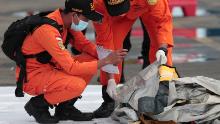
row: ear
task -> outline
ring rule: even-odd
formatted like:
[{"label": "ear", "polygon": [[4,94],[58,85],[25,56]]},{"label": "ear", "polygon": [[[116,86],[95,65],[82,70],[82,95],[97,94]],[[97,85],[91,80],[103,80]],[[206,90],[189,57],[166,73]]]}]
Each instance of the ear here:
[{"label": "ear", "polygon": [[74,16],[78,13],[74,12],[72,12],[71,15],[71,21],[75,23],[76,24],[80,23],[79,22],[79,21],[78,17]]},{"label": "ear", "polygon": [[76,13],[77,12],[72,12],[70,13],[73,18],[74,16]]},{"label": "ear", "polygon": [[69,14],[68,12],[68,17],[72,22],[72,18],[73,19],[75,14],[77,13],[73,12],[70,12]]}]

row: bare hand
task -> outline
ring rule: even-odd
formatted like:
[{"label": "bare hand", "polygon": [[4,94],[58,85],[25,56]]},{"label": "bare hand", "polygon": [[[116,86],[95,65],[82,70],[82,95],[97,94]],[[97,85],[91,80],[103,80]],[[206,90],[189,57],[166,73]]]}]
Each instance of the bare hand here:
[{"label": "bare hand", "polygon": [[108,64],[112,64],[116,65],[121,62],[122,62],[122,61],[127,54],[128,50],[126,49],[120,49],[122,50],[118,50],[114,51],[108,55],[105,59]]}]

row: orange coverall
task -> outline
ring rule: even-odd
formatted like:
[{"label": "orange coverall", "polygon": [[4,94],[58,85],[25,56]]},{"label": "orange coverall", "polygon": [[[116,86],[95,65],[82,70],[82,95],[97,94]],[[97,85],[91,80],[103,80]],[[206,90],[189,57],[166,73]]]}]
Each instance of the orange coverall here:
[{"label": "orange coverall", "polygon": [[[172,17],[169,9],[168,2],[167,0],[130,0],[130,9],[126,14],[126,16],[121,16],[111,17],[108,13],[106,8],[105,7],[103,0],[95,0],[94,2],[96,10],[104,15],[103,21],[101,24],[95,23],[94,24],[94,25],[97,35],[96,39],[97,45],[100,45],[107,49],[115,50],[124,48],[123,47],[123,42],[127,34],[131,28],[134,22],[140,17],[144,23],[145,27],[149,34],[151,42],[150,45],[150,58],[149,58],[151,63],[155,61],[156,59],[156,52],[160,46],[159,45],[163,43],[168,44],[168,52],[167,56],[168,60],[167,64],[171,66],[172,64],[172,50],[174,43],[173,44],[172,28],[173,30],[172,23]],[[107,77],[106,73],[102,71],[100,76],[100,80],[102,84],[103,85],[107,85]],[[120,77],[122,66],[121,64],[118,65],[120,73],[120,74],[115,74],[115,79],[118,84],[120,80]]]},{"label": "orange coverall", "polygon": [[[54,67],[50,64],[41,64],[34,58],[27,59],[26,65],[27,71],[27,78],[28,82],[24,84],[23,91],[31,95],[37,95],[44,94],[45,99],[51,104],[56,104],[80,96],[92,77],[97,71],[97,58],[96,45],[86,39],[82,33],[70,30],[72,35],[73,35],[75,40],[73,42],[74,46],[83,54],[76,56],[72,56],[68,50],[63,47],[63,43],[65,42],[67,33],[67,29],[63,26],[63,33],[60,34],[57,29],[49,25],[45,24],[36,29],[33,34],[27,36],[23,44],[22,48],[22,52],[26,55],[35,54],[39,53],[43,51],[47,51],[52,57],[52,61],[55,65]],[[59,25],[64,25],[61,16],[59,9],[48,15],[48,17],[58,22]],[[18,78],[19,70],[19,66],[16,69],[16,78]]]}]

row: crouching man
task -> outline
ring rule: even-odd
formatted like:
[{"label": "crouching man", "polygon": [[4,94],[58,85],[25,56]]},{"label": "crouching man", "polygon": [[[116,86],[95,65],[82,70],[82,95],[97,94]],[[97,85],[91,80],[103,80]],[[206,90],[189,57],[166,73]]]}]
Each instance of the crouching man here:
[{"label": "crouching man", "polygon": [[[58,9],[46,16],[56,21],[60,25],[62,26],[62,33],[61,33],[51,25],[45,24],[39,27],[31,34],[26,37],[22,47],[22,53],[25,55],[34,55],[45,51],[51,58],[48,63],[43,63],[36,57],[26,59],[27,83],[24,83],[23,90],[27,93],[35,96],[28,101],[24,107],[27,113],[35,118],[38,123],[56,123],[60,120],[89,121],[93,119],[93,113],[83,113],[73,106],[74,104],[80,96],[90,81],[93,75],[95,75],[98,69],[108,64],[119,64],[127,53],[127,50],[118,50],[111,53],[105,58],[98,60],[96,48],[96,45],[86,39],[84,35],[80,31],[86,28],[89,20],[99,22],[102,18],[102,16],[94,10],[93,4],[93,0],[67,0],[65,3],[65,10]],[[64,46],[69,32],[72,36],[74,47],[83,53],[74,57]],[[50,106],[54,106],[55,104],[55,115],[52,117],[48,110]],[[19,77],[20,68],[16,67],[16,77]],[[42,55],[40,59],[45,59]]]}]

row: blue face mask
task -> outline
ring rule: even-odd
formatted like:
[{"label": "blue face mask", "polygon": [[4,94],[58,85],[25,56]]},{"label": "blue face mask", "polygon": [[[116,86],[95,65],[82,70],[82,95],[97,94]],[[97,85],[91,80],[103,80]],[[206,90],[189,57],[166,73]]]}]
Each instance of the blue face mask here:
[{"label": "blue face mask", "polygon": [[83,21],[79,19],[79,23],[77,25],[73,23],[75,22],[72,22],[71,26],[71,30],[72,29],[76,31],[81,31],[85,29],[86,29],[87,25],[88,27],[88,22]]}]

